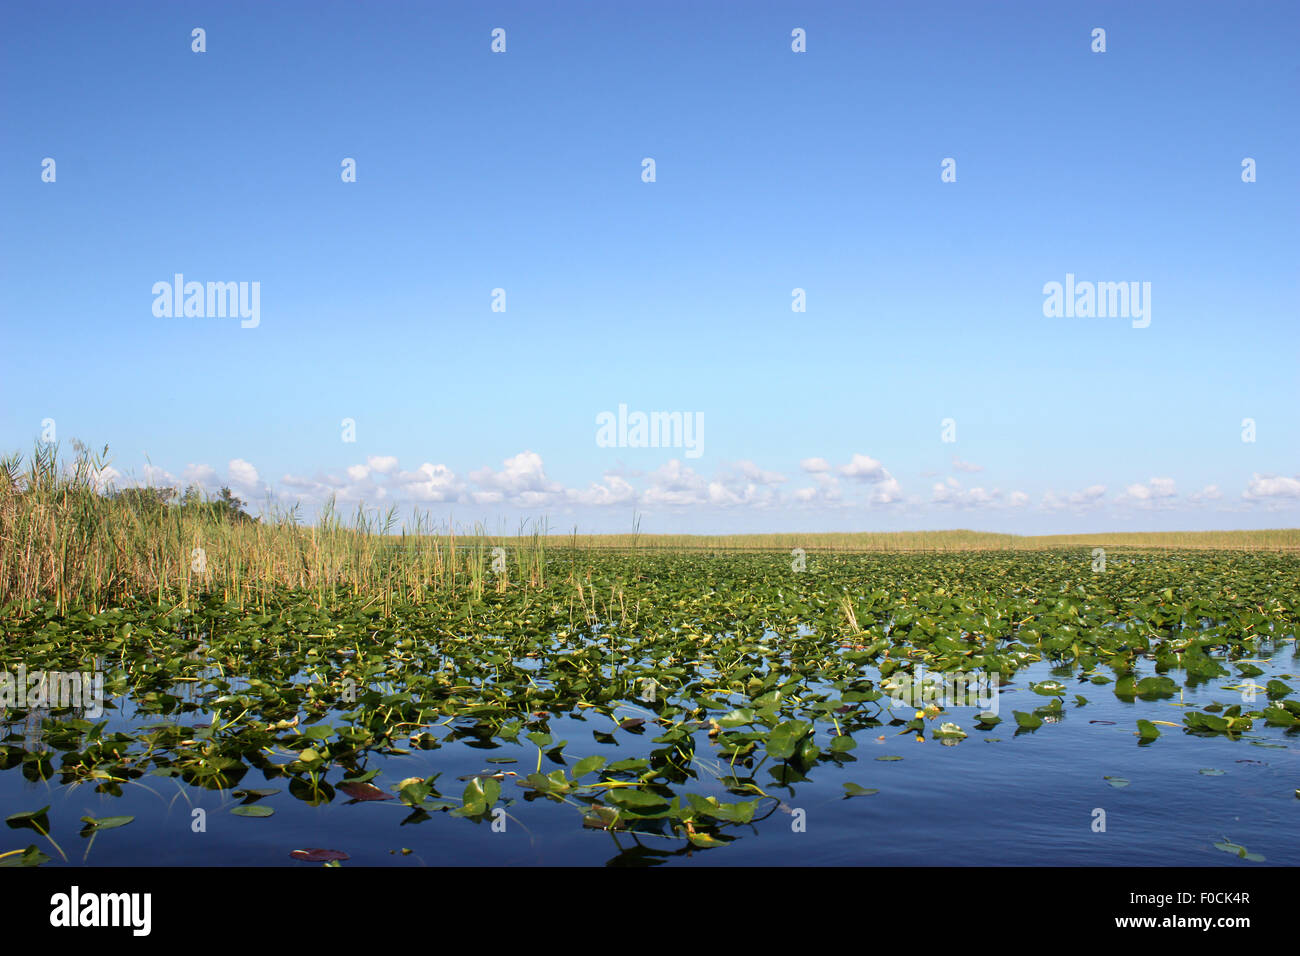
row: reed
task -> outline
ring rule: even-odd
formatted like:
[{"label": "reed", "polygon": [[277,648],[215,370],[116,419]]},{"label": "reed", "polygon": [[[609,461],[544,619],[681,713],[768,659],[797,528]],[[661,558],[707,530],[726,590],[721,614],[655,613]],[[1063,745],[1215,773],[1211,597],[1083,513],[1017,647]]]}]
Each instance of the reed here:
[{"label": "reed", "polygon": [[390,609],[395,601],[416,602],[431,592],[461,594],[478,601],[489,587],[501,595],[511,588],[544,589],[552,550],[564,552],[570,579],[578,579],[580,559],[594,551],[789,551],[793,549],[850,552],[1030,551],[1071,548],[1300,550],[1300,529],[1022,536],[964,530],[915,532],[722,535],[650,535],[642,533],[638,516],[629,535],[552,535],[544,521],[521,524],[516,535],[489,535],[481,525],[458,536],[452,524],[440,529],[429,515],[417,512],[401,524],[394,508],[381,516],[361,506],[346,521],[331,499],[311,526],[302,524],[295,509],[279,509],[268,501],[259,519],[239,518],[210,500],[176,504],[146,491],[108,495],[100,485],[108,449],[97,456],[78,444],[73,460],[61,464],[57,447],[39,445],[26,460],[15,454],[0,463],[0,613],[21,614],[37,602],[53,601],[59,611],[77,607],[99,610],[133,601],[186,605],[199,594],[214,594],[239,607],[264,607],[271,591],[288,588],[309,596],[319,606],[333,606],[342,594],[363,594]]},{"label": "reed", "polygon": [[214,594],[242,608],[264,606],[269,591],[286,587],[310,595],[320,607],[334,602],[336,592],[372,595],[390,609],[394,600],[417,601],[427,592],[465,589],[480,599],[489,576],[499,592],[511,586],[512,573],[491,575],[491,546],[503,546],[518,569],[518,586],[542,587],[545,580],[546,531],[542,525],[516,537],[489,538],[480,526],[459,540],[454,529],[438,530],[429,515],[416,512],[400,527],[395,508],[380,516],[362,506],[346,521],[332,500],[326,503],[314,525],[302,525],[295,509],[283,510],[268,501],[260,519],[237,518],[205,501],[173,505],[146,489],[129,497],[107,493],[99,481],[108,460],[79,446],[73,461],[61,465],[57,447],[39,445],[25,462],[19,454],[0,460],[0,602],[10,614],[51,599],[60,611],[73,607],[101,609],[137,600],[186,605],[198,594]]}]

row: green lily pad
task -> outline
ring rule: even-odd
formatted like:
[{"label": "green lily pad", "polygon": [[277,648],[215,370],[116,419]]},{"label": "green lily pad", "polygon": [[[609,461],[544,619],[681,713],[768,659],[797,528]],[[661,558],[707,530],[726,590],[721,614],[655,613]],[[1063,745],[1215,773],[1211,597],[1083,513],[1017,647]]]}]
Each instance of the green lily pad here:
[{"label": "green lily pad", "polygon": [[880,791],[876,789],[865,788],[855,783],[844,783],[844,789],[846,798],[854,796],[869,795],[874,795]]}]

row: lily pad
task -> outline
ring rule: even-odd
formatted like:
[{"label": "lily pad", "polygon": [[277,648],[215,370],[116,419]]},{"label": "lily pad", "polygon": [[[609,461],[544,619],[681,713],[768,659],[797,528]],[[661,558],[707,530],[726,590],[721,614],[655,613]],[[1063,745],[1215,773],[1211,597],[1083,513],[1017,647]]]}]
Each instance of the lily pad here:
[{"label": "lily pad", "polygon": [[855,783],[844,783],[845,798],[863,795],[872,795],[878,793],[879,789],[873,789],[865,788]]},{"label": "lily pad", "polygon": [[291,851],[290,855],[292,859],[308,862],[317,862],[322,863],[332,861],[349,860],[350,856],[346,852],[330,849],[310,848]]}]

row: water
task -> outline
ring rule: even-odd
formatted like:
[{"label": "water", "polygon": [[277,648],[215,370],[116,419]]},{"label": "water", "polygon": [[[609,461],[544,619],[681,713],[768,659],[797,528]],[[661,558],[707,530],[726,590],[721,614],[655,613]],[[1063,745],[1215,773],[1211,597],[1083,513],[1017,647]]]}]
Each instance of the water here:
[{"label": "water", "polygon": [[[538,748],[524,738],[485,749],[460,741],[402,756],[370,755],[364,766],[384,771],[374,782],[387,792],[400,779],[441,774],[435,784],[443,796],[458,803],[465,784],[456,777],[484,771],[518,772],[503,782],[504,828],[433,812],[420,822],[397,800],[353,802],[339,791],[329,803],[313,807],[289,794],[287,781],[250,768],[235,788],[275,788],[281,792],[257,802],[276,811],[264,820],[230,814],[242,800],[147,773],[114,797],[84,785],[26,780],[18,767],[0,773],[0,815],[48,806],[53,837],[74,865],[319,865],[290,860],[293,849],[319,847],[345,851],[351,865],[882,865],[1255,866],[1212,845],[1226,838],[1266,857],[1268,865],[1300,865],[1300,733],[1256,722],[1241,738],[1199,737],[1162,725],[1160,738],[1143,745],[1134,734],[1137,718],[1181,724],[1184,707],[1241,703],[1238,677],[1218,678],[1163,701],[1121,701],[1110,686],[1063,678],[1044,661],[1029,666],[999,688],[998,710],[1003,722],[990,731],[975,730],[974,707],[954,707],[927,724],[924,743],[888,724],[855,733],[857,749],[809,770],[809,780],[786,788],[773,781],[766,763],[754,778],[775,800],[762,800],[753,825],[726,828],[736,839],[723,848],[700,850],[678,836],[584,829],[580,809],[526,792],[514,783],[537,768]],[[648,754],[660,730],[649,721],[641,735],[615,729],[607,717],[590,712],[550,717],[549,734],[564,741],[567,766],[592,753],[615,760]],[[1062,719],[1019,734],[1011,711],[1032,711],[1051,702],[1027,685],[1053,677],[1067,687]],[[695,734],[698,779],[688,786],[694,792],[736,801],[703,766],[718,760],[705,730]],[[47,866],[65,865],[49,842],[31,830],[0,829],[0,853],[34,844],[54,859]],[[120,701],[121,711],[107,711],[110,732],[167,722]],[[133,815],[135,822],[89,839],[79,836],[81,817]],[[1290,678],[1298,666],[1284,643],[1255,682]],[[946,720],[959,724],[970,736],[950,746],[929,737],[929,731]],[[847,782],[880,790],[874,795],[843,798]],[[8,725],[8,744],[23,746],[23,725]],[[197,711],[179,719],[192,727],[212,719]],[[829,729],[819,725],[815,743],[829,750]],[[615,734],[615,745],[597,742],[593,730]],[[628,706],[617,717],[654,715]],[[1126,788],[1111,787],[1106,776],[1130,780]],[[515,758],[516,764],[486,763],[488,757]],[[1242,710],[1263,708],[1263,692]],[[543,774],[561,766],[542,756]],[[915,712],[906,706],[893,712],[908,721]],[[1075,693],[1089,698],[1086,707],[1073,706]],[[197,817],[205,815],[205,831],[195,832]]]}]

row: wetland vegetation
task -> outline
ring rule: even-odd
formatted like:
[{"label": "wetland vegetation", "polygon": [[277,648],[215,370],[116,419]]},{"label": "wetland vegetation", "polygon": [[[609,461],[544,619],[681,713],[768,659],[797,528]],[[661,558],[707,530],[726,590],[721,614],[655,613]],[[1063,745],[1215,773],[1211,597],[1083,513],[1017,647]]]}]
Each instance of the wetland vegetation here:
[{"label": "wetland vegetation", "polygon": [[[853,550],[845,536],[656,543],[638,535],[615,541],[528,533],[509,537],[393,532],[393,520],[323,518],[307,527],[290,514],[245,521],[229,507],[189,508],[101,494],[90,455],[63,469],[46,453],[7,461],[0,477],[0,660],[6,673],[100,674],[103,709],[13,697],[0,715],[0,806],[7,821],[0,865],[128,864],[705,863],[1300,863],[1300,698],[1294,693],[1300,577],[1293,532],[1259,532],[1209,546],[1107,543],[1100,570],[1090,541],[1025,548],[1022,539],[951,532],[953,547]],[[923,674],[997,677],[995,701],[898,700],[900,685]]]}]

